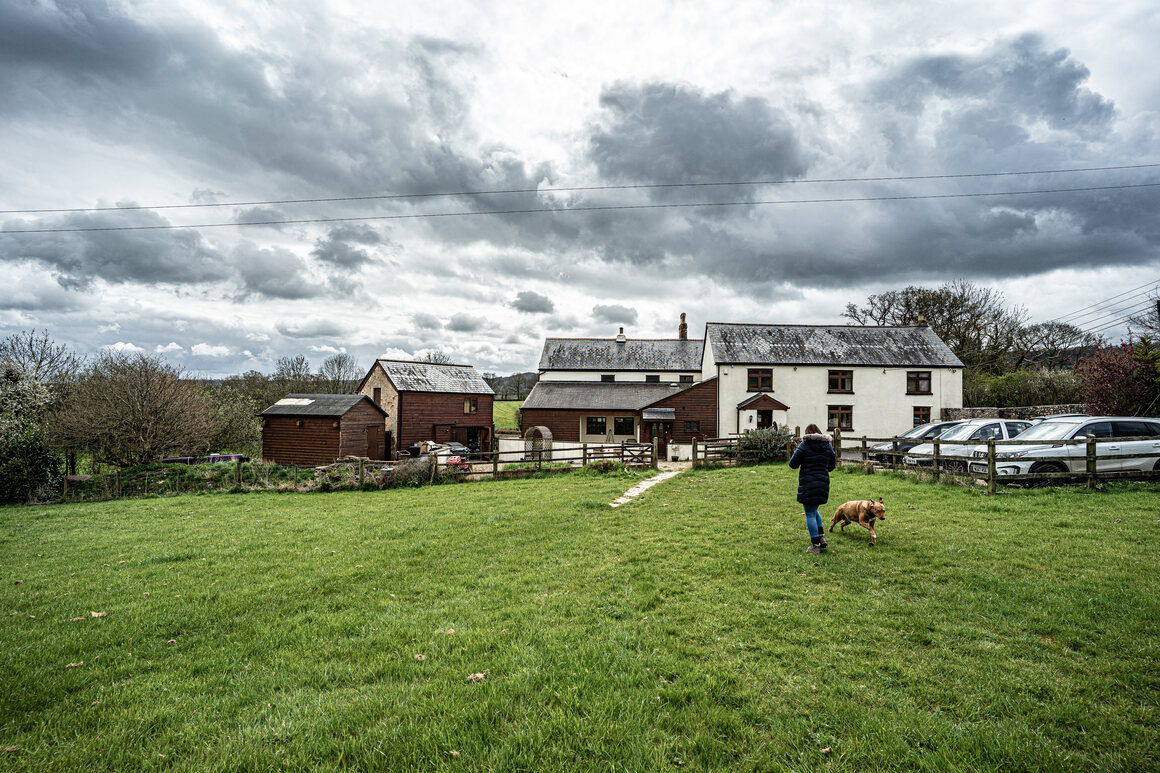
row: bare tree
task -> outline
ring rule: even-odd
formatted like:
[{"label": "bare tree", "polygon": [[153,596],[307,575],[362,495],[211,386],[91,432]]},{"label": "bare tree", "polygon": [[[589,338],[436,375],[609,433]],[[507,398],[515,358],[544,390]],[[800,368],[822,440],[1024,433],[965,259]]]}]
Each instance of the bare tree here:
[{"label": "bare tree", "polygon": [[0,340],[0,361],[6,361],[17,367],[31,378],[42,383],[60,383],[72,380],[83,365],[83,359],[73,352],[71,348],[63,344],[57,344],[49,335],[47,330],[41,331],[30,330],[12,334]]},{"label": "bare tree", "polygon": [[364,374],[354,357],[346,353],[338,353],[327,358],[320,367],[317,377],[319,385],[326,393],[335,394],[352,394]]},{"label": "bare tree", "polygon": [[914,325],[921,315],[939,336],[969,368],[981,368],[997,372],[1010,369],[1012,356],[1022,335],[1027,315],[1025,310],[1019,307],[1007,309],[1003,293],[960,279],[933,289],[913,286],[869,296],[864,307],[849,303],[843,315],[859,324],[890,325]]},{"label": "bare tree", "polygon": [[1136,330],[1154,340],[1160,338],[1160,292],[1154,292],[1148,298],[1149,305],[1143,310],[1129,318],[1129,324]]},{"label": "bare tree", "polygon": [[452,358],[448,355],[435,349],[424,354],[418,361],[423,362],[437,364],[449,364],[452,362]]},{"label": "bare tree", "polygon": [[278,359],[275,364],[275,372],[271,378],[271,382],[279,396],[292,393],[313,393],[316,388],[316,379],[311,369],[310,363],[304,355],[298,355],[293,357],[286,356]]},{"label": "bare tree", "polygon": [[57,407],[49,422],[50,431],[57,444],[63,448],[91,453],[94,461],[122,467],[155,460],[164,456],[199,454],[205,450],[212,431],[211,410],[207,390],[199,383],[184,378],[184,372],[160,358],[139,353],[104,352],[86,367],[74,387],[69,401]]},{"label": "bare tree", "polygon": [[1050,321],[1025,327],[1019,341],[1013,365],[1018,368],[1028,364],[1040,367],[1053,368],[1064,366],[1073,366],[1077,358],[1085,354],[1099,343],[1099,337],[1068,323]]}]

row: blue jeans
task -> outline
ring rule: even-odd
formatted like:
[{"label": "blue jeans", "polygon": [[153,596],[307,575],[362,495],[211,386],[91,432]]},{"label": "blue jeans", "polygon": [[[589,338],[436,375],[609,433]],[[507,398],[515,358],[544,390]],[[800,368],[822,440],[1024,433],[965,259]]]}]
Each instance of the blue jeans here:
[{"label": "blue jeans", "polygon": [[824,532],[823,524],[818,509],[818,505],[803,505],[805,512],[806,519],[811,539],[821,536]]}]

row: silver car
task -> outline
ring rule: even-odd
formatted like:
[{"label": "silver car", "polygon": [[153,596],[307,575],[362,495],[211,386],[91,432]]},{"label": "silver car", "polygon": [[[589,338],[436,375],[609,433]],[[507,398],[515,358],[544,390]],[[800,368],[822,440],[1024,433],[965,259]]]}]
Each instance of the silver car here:
[{"label": "silver car", "polygon": [[[987,418],[981,418],[968,421],[942,435],[940,439],[940,468],[952,472],[966,472],[968,464],[977,445],[990,439],[1003,440],[1012,439],[1032,426],[1031,422],[1022,420]],[[932,466],[934,448],[933,444],[928,443],[914,447],[903,460],[904,464],[910,466]]]},{"label": "silver car", "polygon": [[[1017,438],[1027,444],[999,446],[996,450],[996,470],[999,475],[1042,473],[1086,472],[1086,443],[1066,443],[1062,441],[1092,438],[1102,441],[1096,443],[1096,472],[1115,472],[1160,470],[1160,457],[1132,458],[1137,454],[1160,454],[1160,420],[1140,417],[1069,417],[1045,421],[1032,427]],[[986,448],[976,448],[970,470],[975,473],[987,474]],[[1047,459],[1042,457],[1067,457]]]}]

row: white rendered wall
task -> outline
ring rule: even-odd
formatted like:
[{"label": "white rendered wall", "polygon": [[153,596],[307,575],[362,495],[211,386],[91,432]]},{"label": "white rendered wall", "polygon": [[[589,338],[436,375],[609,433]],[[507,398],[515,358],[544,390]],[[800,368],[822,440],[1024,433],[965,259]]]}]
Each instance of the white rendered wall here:
[{"label": "white rendered wall", "polygon": [[[792,428],[814,423],[826,430],[828,405],[849,405],[853,407],[853,436],[890,437],[913,427],[913,409],[917,406],[929,406],[932,421],[938,421],[942,408],[958,408],[962,406],[962,370],[914,367],[898,368],[835,366],[772,366],[772,396],[790,408],[784,413],[774,412],[774,418],[784,415],[784,423]],[[721,365],[718,387],[718,431],[722,437],[738,434],[738,403],[755,394],[747,390],[748,366]],[[906,395],[907,371],[930,370],[931,395]],[[853,393],[828,393],[828,375],[830,370],[853,370]],[[747,421],[750,413],[742,411],[740,432],[756,427]]]},{"label": "white rendered wall", "polygon": [[615,376],[615,382],[645,382],[648,375],[658,375],[660,383],[678,383],[681,375],[691,376],[695,382],[700,381],[700,371],[671,372],[667,371],[633,371],[611,370],[600,371],[578,370],[552,370],[540,372],[540,381],[560,381],[579,382],[590,381],[599,382],[602,375],[610,374]]}]

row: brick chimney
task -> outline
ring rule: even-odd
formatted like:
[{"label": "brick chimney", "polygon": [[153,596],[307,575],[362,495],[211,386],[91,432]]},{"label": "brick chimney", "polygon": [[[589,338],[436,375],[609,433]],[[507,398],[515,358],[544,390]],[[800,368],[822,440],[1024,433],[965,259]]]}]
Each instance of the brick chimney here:
[{"label": "brick chimney", "polygon": [[626,337],[624,333],[624,327],[619,327],[619,333],[616,338],[617,343],[622,344],[626,342]]},{"label": "brick chimney", "polygon": [[923,314],[919,313],[916,323],[916,326],[921,327],[927,327],[928,325]]},{"label": "brick chimney", "polygon": [[688,328],[686,321],[686,314],[682,312],[680,316],[679,335],[679,339],[683,341],[687,340]]}]

